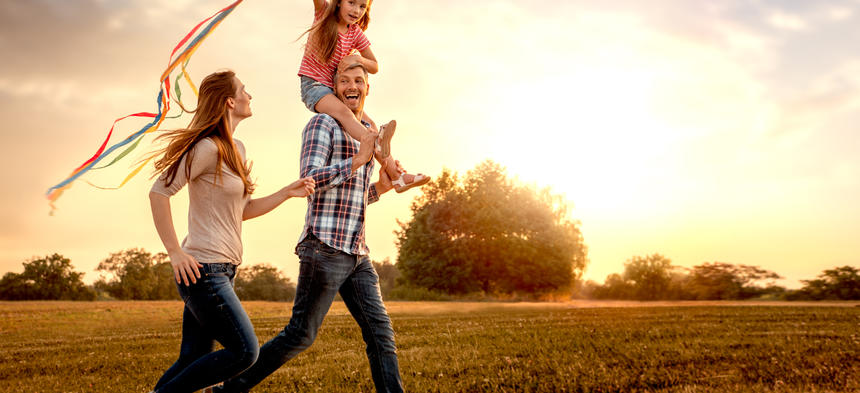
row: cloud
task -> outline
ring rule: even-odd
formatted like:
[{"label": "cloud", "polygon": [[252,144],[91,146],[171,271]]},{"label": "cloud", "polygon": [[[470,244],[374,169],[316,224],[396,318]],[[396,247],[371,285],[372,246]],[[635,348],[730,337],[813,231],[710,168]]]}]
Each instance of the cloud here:
[{"label": "cloud", "polygon": [[783,11],[772,11],[767,17],[768,24],[778,29],[793,31],[803,31],[809,29],[809,23],[800,16]]},{"label": "cloud", "polygon": [[825,13],[830,20],[840,22],[852,19],[855,14],[854,9],[847,7],[836,6],[826,7]]}]

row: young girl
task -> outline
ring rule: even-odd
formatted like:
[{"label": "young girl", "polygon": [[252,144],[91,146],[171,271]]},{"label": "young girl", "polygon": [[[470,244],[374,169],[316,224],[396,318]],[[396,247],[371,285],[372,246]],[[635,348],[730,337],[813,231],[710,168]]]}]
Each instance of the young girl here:
[{"label": "young girl", "polygon": [[[327,114],[335,118],[352,138],[359,140],[368,133],[367,128],[358,121],[350,110],[333,93],[333,78],[338,69],[354,63],[360,63],[372,74],[378,73],[378,64],[374,55],[370,48],[370,43],[363,32],[369,24],[369,11],[372,0],[313,0],[315,9],[315,17],[313,25],[306,31],[309,35],[299,72],[301,80],[301,99],[312,112]],[[403,192],[411,188],[427,183],[431,178],[420,174],[416,175],[399,172],[394,160],[390,155],[390,142],[395,130],[396,122],[392,121],[380,127],[375,157],[382,165],[395,186],[396,192]],[[362,119],[376,129],[375,124],[365,113]]]},{"label": "young girl", "polygon": [[[156,384],[154,392],[194,392],[238,374],[248,368],[255,362],[259,352],[259,345],[251,323],[233,289],[235,275],[242,258],[241,221],[266,214],[290,197],[305,197],[314,191],[314,181],[310,178],[301,179],[266,197],[250,200],[254,185],[249,178],[250,166],[246,163],[244,145],[233,137],[237,124],[251,115],[250,96],[239,79],[230,70],[209,75],[201,83],[197,108],[188,128],[171,131],[159,137],[169,140],[167,147],[153,155],[162,157],[155,163],[156,172],[161,175],[151,188],[150,199],[154,223],[168,254],[175,276],[179,293],[185,304],[182,327],[182,341],[178,360],[167,370]],[[173,224],[169,198],[188,183],[190,200],[188,234],[180,247]],[[223,349],[212,353],[215,341],[221,343]]]}]

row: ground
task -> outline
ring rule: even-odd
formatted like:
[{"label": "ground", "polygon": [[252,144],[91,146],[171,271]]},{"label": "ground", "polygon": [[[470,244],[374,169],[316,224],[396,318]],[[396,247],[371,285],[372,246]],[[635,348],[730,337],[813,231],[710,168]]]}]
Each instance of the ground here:
[{"label": "ground", "polygon": [[[401,371],[406,390],[413,392],[818,392],[859,392],[860,384],[860,303],[588,302],[557,303],[386,302],[395,327]],[[0,392],[148,392],[164,370],[172,364],[178,352],[182,303],[177,301],[117,302],[0,302]],[[341,302],[334,304],[314,345],[265,381],[253,392],[315,391],[328,392],[373,392],[373,388],[359,330]],[[287,323],[291,304],[268,302],[244,302],[261,342],[273,336]]]}]

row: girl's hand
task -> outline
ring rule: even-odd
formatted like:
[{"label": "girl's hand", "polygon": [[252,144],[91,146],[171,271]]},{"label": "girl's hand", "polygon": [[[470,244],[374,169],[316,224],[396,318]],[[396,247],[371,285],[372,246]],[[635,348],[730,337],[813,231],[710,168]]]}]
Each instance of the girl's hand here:
[{"label": "girl's hand", "polygon": [[309,195],[313,194],[315,187],[315,183],[312,177],[307,177],[298,180],[294,182],[286,187],[287,191],[287,195],[290,197],[305,197]]},{"label": "girl's hand", "polygon": [[343,72],[349,66],[356,63],[362,63],[363,57],[358,54],[354,54],[346,56],[342,59],[338,66],[338,73]]},{"label": "girl's hand", "polygon": [[183,283],[187,286],[191,283],[196,283],[197,279],[201,277],[199,269],[203,267],[194,257],[186,253],[180,249],[168,254],[174,273],[177,283]]}]

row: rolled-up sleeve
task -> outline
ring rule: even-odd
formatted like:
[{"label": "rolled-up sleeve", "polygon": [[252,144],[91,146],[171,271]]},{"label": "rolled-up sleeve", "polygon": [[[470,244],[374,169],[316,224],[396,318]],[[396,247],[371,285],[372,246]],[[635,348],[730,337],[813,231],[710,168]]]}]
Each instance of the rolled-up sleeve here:
[{"label": "rolled-up sleeve", "polygon": [[371,184],[368,190],[368,204],[371,204],[376,202],[379,201],[379,194],[377,190],[377,185],[378,184],[375,183]]},{"label": "rolled-up sleeve", "polygon": [[352,157],[334,164],[327,165],[332,152],[332,136],[335,131],[340,132],[340,128],[332,117],[317,115],[306,126],[303,132],[300,165],[300,177],[313,177],[316,187],[315,192],[322,192],[337,186],[355,175],[352,169]]}]

